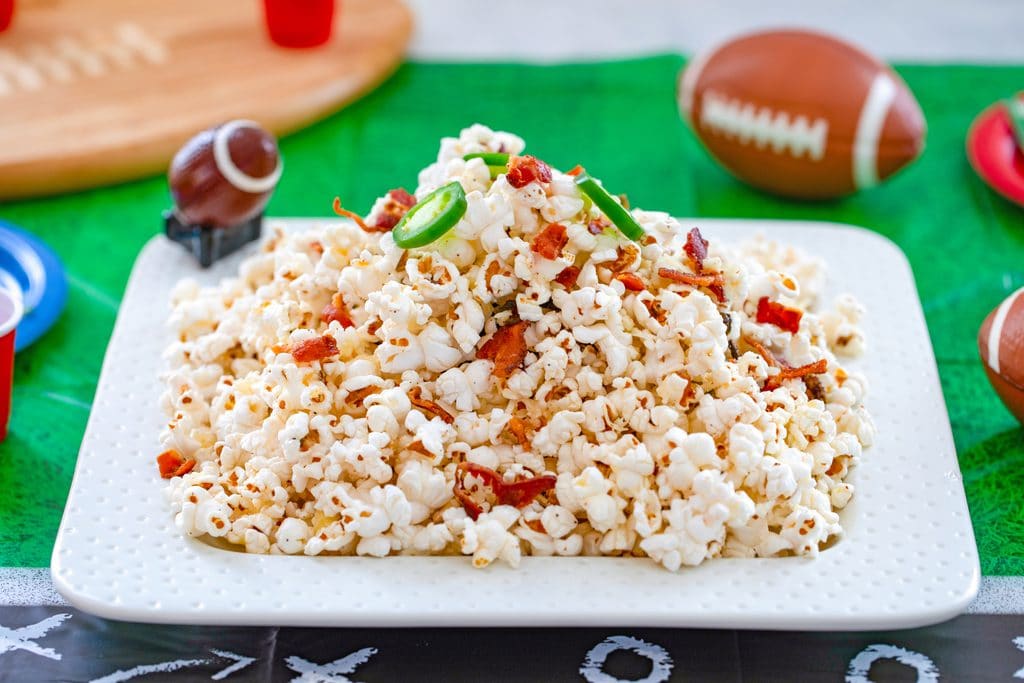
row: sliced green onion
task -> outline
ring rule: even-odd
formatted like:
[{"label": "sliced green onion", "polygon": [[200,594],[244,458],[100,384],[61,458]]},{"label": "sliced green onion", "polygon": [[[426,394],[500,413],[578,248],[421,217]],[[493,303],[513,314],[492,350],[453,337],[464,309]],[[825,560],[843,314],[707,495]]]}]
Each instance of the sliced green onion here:
[{"label": "sliced green onion", "polygon": [[494,152],[496,153],[471,153],[464,155],[463,159],[467,161],[476,158],[480,158],[489,166],[507,166],[510,156],[508,153]]},{"label": "sliced green onion", "polygon": [[467,161],[478,158],[482,160],[487,165],[491,179],[494,180],[500,175],[507,172],[507,166],[509,161],[510,155],[506,153],[494,152],[496,153],[471,153],[464,155],[463,159]]},{"label": "sliced green onion", "polygon": [[584,195],[590,199],[616,226],[620,232],[630,239],[636,241],[642,240],[646,233],[627,210],[622,206],[600,185],[584,171],[577,176],[575,182]]},{"label": "sliced green onion", "polygon": [[454,227],[466,212],[467,204],[464,190],[459,182],[452,182],[433,191],[409,210],[392,230],[392,236],[397,246],[406,249],[421,247],[434,242]]},{"label": "sliced green onion", "polygon": [[1018,148],[1024,153],[1024,100],[1017,96],[1006,99],[1003,103],[1007,110]]}]

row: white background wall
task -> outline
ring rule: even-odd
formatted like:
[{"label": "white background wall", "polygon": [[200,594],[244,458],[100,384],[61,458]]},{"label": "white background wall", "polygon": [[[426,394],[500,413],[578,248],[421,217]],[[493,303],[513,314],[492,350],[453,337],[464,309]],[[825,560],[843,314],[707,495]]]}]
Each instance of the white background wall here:
[{"label": "white background wall", "polygon": [[1024,0],[720,0],[407,0],[417,15],[418,26],[411,50],[413,58],[440,60],[503,60],[543,62],[662,52],[693,53],[740,32],[758,28],[785,26],[813,27],[840,35],[887,59],[894,61],[1024,63]]}]

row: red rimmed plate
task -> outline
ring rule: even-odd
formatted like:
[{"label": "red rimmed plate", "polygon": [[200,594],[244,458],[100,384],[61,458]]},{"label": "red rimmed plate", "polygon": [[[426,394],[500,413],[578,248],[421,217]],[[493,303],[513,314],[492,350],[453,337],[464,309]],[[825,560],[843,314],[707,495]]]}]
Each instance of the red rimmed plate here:
[{"label": "red rimmed plate", "polygon": [[972,123],[968,133],[966,146],[969,162],[980,177],[995,191],[1010,201],[1024,206],[1024,153],[1017,147],[1006,108],[1000,103],[995,103],[983,111]]}]

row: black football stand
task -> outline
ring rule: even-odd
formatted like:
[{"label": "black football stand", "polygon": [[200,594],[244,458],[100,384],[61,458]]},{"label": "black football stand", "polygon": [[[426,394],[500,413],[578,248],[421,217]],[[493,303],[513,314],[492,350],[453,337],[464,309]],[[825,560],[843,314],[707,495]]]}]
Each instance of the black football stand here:
[{"label": "black football stand", "polygon": [[165,234],[169,239],[182,245],[185,249],[194,254],[202,267],[206,268],[249,243],[259,239],[262,231],[263,212],[246,221],[230,227],[224,228],[200,225],[183,224],[174,211],[164,211]]}]

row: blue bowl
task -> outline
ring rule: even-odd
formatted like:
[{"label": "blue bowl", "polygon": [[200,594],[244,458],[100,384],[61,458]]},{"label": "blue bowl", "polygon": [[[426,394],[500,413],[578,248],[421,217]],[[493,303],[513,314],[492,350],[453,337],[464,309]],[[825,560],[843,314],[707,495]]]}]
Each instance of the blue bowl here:
[{"label": "blue bowl", "polygon": [[64,307],[67,297],[67,282],[64,269],[55,253],[44,243],[36,237],[4,221],[0,221],[0,287],[21,294],[25,312],[24,317],[17,329],[15,350],[19,351],[31,345],[57,321]]}]

